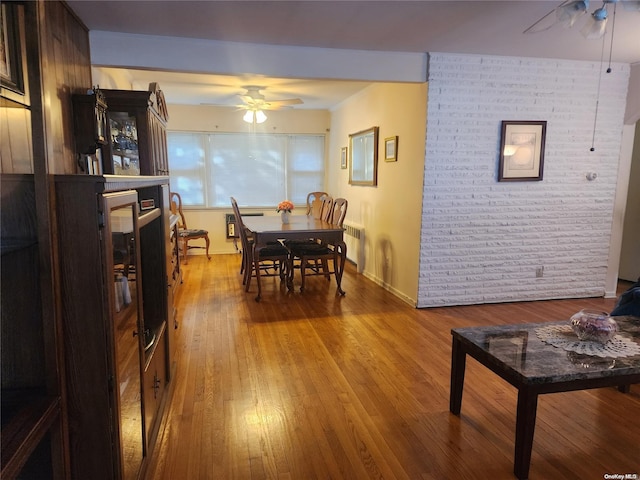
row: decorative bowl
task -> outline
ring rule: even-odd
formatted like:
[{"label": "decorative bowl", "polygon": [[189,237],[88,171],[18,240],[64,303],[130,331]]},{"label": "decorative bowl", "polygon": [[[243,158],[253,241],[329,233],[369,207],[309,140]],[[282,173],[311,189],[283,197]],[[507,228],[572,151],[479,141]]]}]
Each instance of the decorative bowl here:
[{"label": "decorative bowl", "polygon": [[595,310],[583,309],[572,316],[570,320],[571,327],[581,341],[593,341],[604,344],[614,337],[618,330],[617,323],[607,313]]}]

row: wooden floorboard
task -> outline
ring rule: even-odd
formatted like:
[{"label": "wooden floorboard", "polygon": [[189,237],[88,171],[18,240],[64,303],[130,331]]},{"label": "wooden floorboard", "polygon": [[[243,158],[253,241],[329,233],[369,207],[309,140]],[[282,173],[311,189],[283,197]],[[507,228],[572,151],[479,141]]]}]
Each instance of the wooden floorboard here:
[{"label": "wooden floorboard", "polygon": [[[195,255],[184,268],[184,282],[178,295],[177,369],[172,400],[147,472],[147,480],[204,479],[512,479],[517,391],[471,358],[468,362],[461,416],[449,414],[449,384],[452,328],[480,325],[524,323],[566,319],[582,308],[612,309],[615,299],[594,298],[419,309],[411,307],[347,266],[343,284],[347,296],[336,296],[336,283],[310,276],[304,293],[287,291],[277,278],[263,278],[262,302],[255,302],[255,280],[249,293],[244,292],[239,273],[240,255],[214,255],[211,261]],[[602,479],[607,474],[640,474],[640,385],[633,385],[628,395],[611,388],[540,396],[529,479]]]}]

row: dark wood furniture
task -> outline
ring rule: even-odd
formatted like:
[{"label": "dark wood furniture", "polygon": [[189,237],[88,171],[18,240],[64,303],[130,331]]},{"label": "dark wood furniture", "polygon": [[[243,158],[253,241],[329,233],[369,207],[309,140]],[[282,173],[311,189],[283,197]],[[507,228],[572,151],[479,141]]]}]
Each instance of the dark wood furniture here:
[{"label": "dark wood furniture", "polygon": [[168,117],[163,94],[156,84],[150,84],[150,91],[106,90],[102,90],[107,107],[107,131],[108,143],[102,150],[103,170],[105,174],[130,175],[169,175],[166,135],[166,124]]},{"label": "dark wood furniture", "polygon": [[62,175],[54,176],[58,213],[58,237],[62,260],[60,267],[63,335],[67,384],[71,469],[72,478],[136,479],[143,477],[147,459],[153,449],[168,393],[172,362],[170,354],[174,326],[168,280],[171,262],[170,230],[168,208],[168,177]]},{"label": "dark wood furniture", "polygon": [[[301,275],[301,282],[300,291],[304,291],[307,275],[316,276],[321,275],[329,279],[331,274],[337,275],[340,269],[340,251],[336,246],[313,238],[313,240],[305,242],[288,242],[286,244],[289,249],[291,258],[291,268],[289,272],[292,278],[296,268],[299,268]],[[343,198],[338,198],[331,202],[327,202],[326,207],[327,212],[323,219],[336,226],[342,228],[348,205],[348,201]],[[333,270],[329,270],[328,262],[331,261],[333,266]],[[340,292],[343,296],[345,292]]]},{"label": "dark wood furniture", "polygon": [[[470,356],[518,389],[515,441],[514,474],[519,479],[528,479],[535,425],[538,396],[542,394],[615,386],[624,388],[628,385],[640,382],[640,356],[621,357],[612,362],[592,357],[587,369],[583,363],[589,360],[574,361],[567,351],[545,343],[536,336],[536,329],[547,325],[564,324],[568,322],[460,328],[452,329],[452,354],[450,402],[450,411],[456,415],[460,415],[464,380],[466,355]],[[640,318],[628,317],[616,317],[621,333],[637,342],[640,341]],[[591,421],[580,417],[580,412],[576,412],[575,421]]]},{"label": "dark wood furniture", "polygon": [[1,323],[0,348],[2,372],[1,376],[2,426],[1,432],[2,478],[14,478],[21,474],[24,478],[51,478],[61,476],[64,470],[60,451],[63,446],[63,395],[60,374],[64,369],[60,367],[58,346],[55,342],[57,331],[48,314],[51,307],[46,300],[47,284],[43,282],[46,265],[40,259],[41,250],[47,245],[38,234],[38,219],[36,213],[36,187],[33,175],[3,174],[0,179],[1,206],[0,210],[1,254],[0,273]]},{"label": "dark wood furniture", "polygon": [[231,197],[231,201],[239,234],[241,239],[243,254],[241,272],[243,275],[243,283],[245,286],[245,291],[249,292],[251,278],[255,277],[258,285],[258,294],[255,300],[259,301],[261,297],[261,276],[279,276],[282,282],[287,280],[289,264],[289,254],[287,249],[283,245],[276,241],[264,245],[259,249],[255,249],[255,244],[253,236],[250,236],[244,224],[237,202],[234,197]]},{"label": "dark wood furniture", "polygon": [[1,353],[2,410],[0,478],[70,478],[67,429],[64,352],[62,348],[57,294],[57,252],[53,222],[55,214],[49,171],[75,171],[76,161],[72,146],[71,95],[85,90],[91,81],[91,76],[88,32],[63,2],[2,2],[2,8],[12,12],[11,46],[17,46],[17,62],[11,66],[20,68],[22,85],[0,85],[0,143],[2,147],[2,173],[0,177],[0,243],[2,252],[0,269]]},{"label": "dark wood furniture", "polygon": [[[280,218],[275,216],[249,217],[243,218],[244,224],[253,237],[253,259],[258,258],[261,250],[269,247],[269,242],[274,242],[292,240],[306,240],[313,238],[325,243],[334,245],[336,249],[337,261],[335,272],[338,293],[343,296],[345,293],[341,286],[341,282],[346,259],[346,245],[343,240],[344,229],[325,221],[316,219],[311,216],[304,215],[291,215],[289,224],[283,224]],[[261,292],[260,284],[258,280],[258,293],[256,300],[260,300]],[[290,276],[289,287],[293,289],[292,280]],[[259,265],[254,266],[258,272]]]}]

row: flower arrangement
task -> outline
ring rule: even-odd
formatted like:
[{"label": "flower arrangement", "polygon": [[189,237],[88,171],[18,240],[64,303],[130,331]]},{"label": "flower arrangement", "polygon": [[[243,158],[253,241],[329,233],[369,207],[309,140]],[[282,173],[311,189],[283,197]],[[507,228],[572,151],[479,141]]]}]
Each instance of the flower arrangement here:
[{"label": "flower arrangement", "polygon": [[292,202],[288,200],[286,200],[279,203],[276,211],[279,212],[284,211],[290,213],[294,208],[294,206]]}]

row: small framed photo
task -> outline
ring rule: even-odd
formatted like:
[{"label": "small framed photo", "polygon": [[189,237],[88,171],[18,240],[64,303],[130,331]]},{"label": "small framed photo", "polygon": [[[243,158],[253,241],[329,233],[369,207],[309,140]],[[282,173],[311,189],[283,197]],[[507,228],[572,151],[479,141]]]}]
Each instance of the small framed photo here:
[{"label": "small framed photo", "polygon": [[385,138],[385,162],[397,162],[398,136],[393,136]]},{"label": "small framed photo", "polygon": [[498,181],[541,181],[543,177],[543,172],[546,126],[547,121],[502,121],[501,138]]},{"label": "small framed photo", "polygon": [[340,163],[341,169],[347,169],[348,148],[349,147],[342,147],[341,152]]}]

